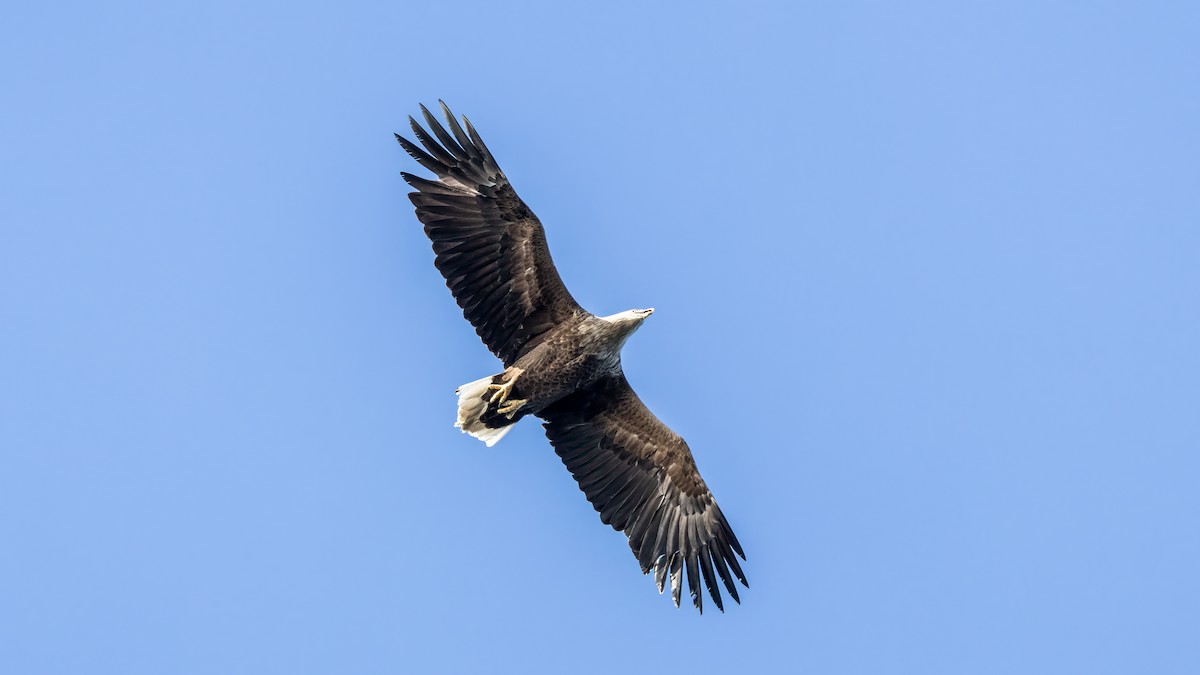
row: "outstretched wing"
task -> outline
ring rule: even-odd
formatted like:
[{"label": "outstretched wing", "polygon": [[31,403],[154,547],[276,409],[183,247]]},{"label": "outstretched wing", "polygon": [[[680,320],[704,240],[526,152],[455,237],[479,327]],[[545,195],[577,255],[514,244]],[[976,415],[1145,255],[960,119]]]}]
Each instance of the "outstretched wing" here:
[{"label": "outstretched wing", "polygon": [[745,559],[741,546],[699,473],[686,442],[652,414],[620,374],[571,394],[540,413],[551,444],[605,523],[625,533],[644,574],[654,570],[657,587],[662,593],[669,572],[673,601],[680,606],[682,569],[686,567],[688,584],[694,606],[702,611],[701,577],[718,608],[724,610],[716,579],[718,575],[734,601],[740,602],[731,574],[748,587],[734,553]]},{"label": "outstretched wing", "polygon": [[508,366],[539,342],[539,336],[582,310],[565,287],[552,261],[541,222],[518,196],[470,122],[464,117],[465,131],[444,103],[440,104],[453,136],[421,105],[421,111],[433,137],[410,116],[412,130],[424,149],[396,134],[397,140],[411,156],[437,176],[436,182],[403,172],[404,179],[417,190],[409,195],[436,254],[435,263],[464,313],[488,348]]}]

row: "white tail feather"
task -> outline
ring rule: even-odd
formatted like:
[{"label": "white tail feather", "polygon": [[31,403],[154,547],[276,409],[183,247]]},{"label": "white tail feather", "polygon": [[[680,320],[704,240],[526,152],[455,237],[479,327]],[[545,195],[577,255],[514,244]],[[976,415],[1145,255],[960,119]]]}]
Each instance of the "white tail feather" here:
[{"label": "white tail feather", "polygon": [[458,418],[454,426],[461,429],[465,433],[485,442],[488,447],[492,447],[511,429],[512,425],[495,428],[487,427],[480,419],[487,409],[487,405],[483,399],[484,394],[488,392],[494,376],[489,376],[460,386],[456,391],[459,397]]}]

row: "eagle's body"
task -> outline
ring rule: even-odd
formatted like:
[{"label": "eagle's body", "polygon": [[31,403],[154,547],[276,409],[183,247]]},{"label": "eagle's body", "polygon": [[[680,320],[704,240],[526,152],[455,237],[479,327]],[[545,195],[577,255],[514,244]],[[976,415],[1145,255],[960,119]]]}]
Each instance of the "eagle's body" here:
[{"label": "eagle's body", "polygon": [[734,553],[745,558],[739,543],[698,472],[687,444],[649,411],[629,386],[621,367],[620,349],[653,310],[631,310],[606,317],[594,316],[578,305],[564,286],[552,262],[541,223],[519,197],[468,120],[462,127],[442,104],[452,135],[422,106],[432,136],[410,118],[414,132],[424,149],[397,135],[397,140],[419,163],[436,174],[438,181],[402,174],[417,191],[409,194],[436,254],[435,264],[482,341],[504,362],[505,370],[459,387],[458,427],[492,446],[518,421],[529,414],[541,417],[552,445],[604,522],[625,533],[644,573],[653,570],[660,593],[669,575],[674,603],[679,606],[683,567],[694,605],[701,609],[700,579],[721,609],[718,577],[735,601],[739,599],[731,575],[747,585]]},{"label": "eagle's body", "polygon": [[[460,387],[460,416],[455,426],[493,446],[523,415],[539,415],[548,407],[569,395],[592,386],[601,379],[621,376],[620,350],[626,340],[653,310],[633,310],[611,317],[598,317],[582,313],[560,324],[535,346],[520,357],[504,372]],[[513,386],[503,392],[503,398],[494,394],[509,381]]]}]

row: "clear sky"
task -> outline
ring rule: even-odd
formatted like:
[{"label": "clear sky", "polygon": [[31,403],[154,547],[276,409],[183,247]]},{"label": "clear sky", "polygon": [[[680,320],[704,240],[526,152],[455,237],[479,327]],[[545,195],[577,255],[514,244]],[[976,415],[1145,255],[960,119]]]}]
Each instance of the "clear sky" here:
[{"label": "clear sky", "polygon": [[[18,674],[699,672],[1196,674],[1200,667],[1200,4],[1183,2],[661,3],[49,3],[5,2],[0,17],[0,672]],[[531,419],[491,449],[453,429],[456,386],[499,370],[450,299],[398,173],[421,170],[391,139],[418,105],[441,98],[471,118],[524,198],[541,217],[566,284],[595,313],[650,306],[659,310],[626,347],[625,370],[648,405],[685,438],[747,552],[750,587],[727,612],[676,610],[639,571],[622,536],[602,525]]]}]

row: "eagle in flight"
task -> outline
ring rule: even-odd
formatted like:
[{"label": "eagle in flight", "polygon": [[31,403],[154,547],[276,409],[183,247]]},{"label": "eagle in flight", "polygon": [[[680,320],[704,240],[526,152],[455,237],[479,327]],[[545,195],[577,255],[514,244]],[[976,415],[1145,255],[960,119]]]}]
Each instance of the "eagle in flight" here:
[{"label": "eagle in flight", "polygon": [[625,534],[644,575],[651,571],[661,594],[669,577],[673,601],[679,607],[684,569],[692,602],[702,613],[701,579],[717,607],[724,611],[719,581],[740,604],[734,578],[749,587],[736,556],[745,557],[738,540],[699,473],[687,443],[645,407],[623,374],[619,350],[654,309],[633,309],[602,318],[589,313],[575,301],[563,283],[552,261],[542,224],[516,192],[473,126],[464,116],[461,126],[444,103],[440,104],[449,132],[422,104],[421,109],[428,131],[410,116],[409,121],[420,146],[396,134],[400,146],[437,178],[431,180],[407,173],[401,175],[415,190],[409,196],[436,254],[435,263],[464,314],[488,348],[504,362],[504,371],[458,387],[458,427],[492,447],[525,415],[538,416],[555,451],[605,523]]}]

